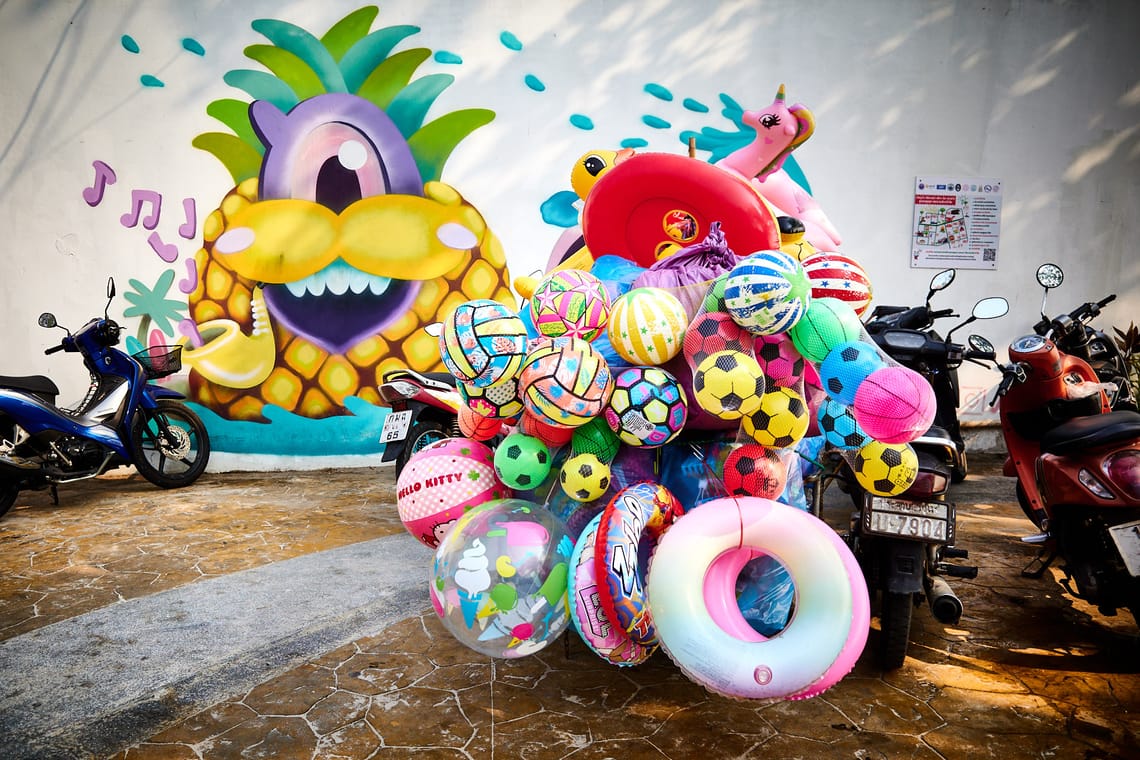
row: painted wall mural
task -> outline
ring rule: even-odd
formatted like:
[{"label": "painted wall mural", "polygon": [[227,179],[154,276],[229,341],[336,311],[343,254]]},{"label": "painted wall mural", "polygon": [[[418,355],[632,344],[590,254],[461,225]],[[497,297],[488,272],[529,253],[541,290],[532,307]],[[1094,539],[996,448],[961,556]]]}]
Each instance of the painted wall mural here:
[{"label": "painted wall mural", "polygon": [[[158,228],[165,209],[162,191],[133,187],[119,221],[125,228],[141,227],[150,250],[170,267],[151,286],[131,278],[126,316],[140,319],[131,347],[177,342],[183,346],[186,392],[207,424],[217,451],[291,456],[373,454],[382,450],[377,438],[386,413],[376,388],[384,372],[404,365],[423,372],[442,368],[432,326],[464,300],[487,297],[515,306],[504,248],[481,212],[442,177],[452,150],[474,131],[493,122],[494,111],[467,107],[427,119],[431,108],[456,79],[448,74],[416,75],[424,61],[459,65],[463,60],[454,53],[407,45],[421,29],[411,25],[376,26],[379,8],[367,5],[338,20],[321,37],[281,19],[257,19],[250,25],[266,42],[247,45],[243,53],[263,69],[234,69],[222,80],[244,96],[211,101],[204,110],[227,129],[199,134],[192,144],[223,164],[235,184],[201,223],[202,244],[196,254],[182,258],[175,236]],[[675,135],[681,145],[690,140],[715,163],[750,143],[756,134],[736,100],[722,93],[723,116],[733,125],[730,132],[711,127]],[[581,199],[573,190],[563,188],[537,204],[545,223],[577,232]],[[642,89],[649,105],[639,126],[666,133],[674,127],[653,108],[675,100],[669,88],[651,81]],[[199,228],[196,200],[185,197],[165,207],[180,239],[195,240]],[[92,184],[82,191],[86,204],[96,207],[119,178],[111,165],[96,159]],[[567,127],[587,132],[595,128],[591,115],[574,113]],[[520,81],[532,93],[544,93],[546,85],[530,71]],[[782,170],[807,190],[807,182],[790,156]],[[505,30],[498,40],[507,51],[522,51],[523,43]],[[685,97],[681,107],[692,113],[709,113],[705,103]],[[648,141],[634,134],[621,142],[621,148],[642,148]],[[201,57],[207,51],[188,37],[182,48]],[[165,86],[155,75],[142,74],[142,87]],[[140,44],[124,34],[123,49],[137,55]]]}]

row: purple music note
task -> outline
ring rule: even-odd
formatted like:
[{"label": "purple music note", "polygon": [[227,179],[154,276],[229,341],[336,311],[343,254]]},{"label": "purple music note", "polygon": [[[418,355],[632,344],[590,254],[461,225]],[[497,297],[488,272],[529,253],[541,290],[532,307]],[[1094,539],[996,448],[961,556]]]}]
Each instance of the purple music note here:
[{"label": "purple music note", "polygon": [[151,247],[165,263],[172,263],[177,260],[179,253],[177,246],[173,244],[165,243],[157,232],[152,232],[148,238],[148,242]]},{"label": "purple music note", "polygon": [[84,189],[82,193],[84,199],[88,205],[93,207],[99,204],[103,198],[106,186],[116,183],[117,178],[113,169],[101,160],[95,160],[92,165],[95,170],[94,184],[90,187]]},{"label": "purple music note", "polygon": [[198,276],[195,258],[188,258],[185,261],[188,277],[179,281],[179,289],[182,293],[187,294],[193,293],[197,286],[198,282]]},{"label": "purple music note", "polygon": [[138,224],[144,204],[149,203],[151,208],[151,213],[141,221],[145,229],[154,230],[158,223],[161,211],[162,197],[157,191],[142,189],[132,190],[131,202],[132,206],[131,210],[120,218],[121,224],[125,227],[134,227]]},{"label": "purple music note", "polygon": [[179,233],[182,238],[190,240],[194,238],[196,233],[196,207],[194,199],[191,197],[183,199],[183,207],[186,221],[179,227]]}]

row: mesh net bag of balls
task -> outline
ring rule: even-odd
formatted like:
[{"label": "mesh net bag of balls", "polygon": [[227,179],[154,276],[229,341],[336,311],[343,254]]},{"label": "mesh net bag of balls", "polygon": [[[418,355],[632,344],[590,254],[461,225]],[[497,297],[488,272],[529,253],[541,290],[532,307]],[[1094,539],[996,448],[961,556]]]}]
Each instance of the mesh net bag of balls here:
[{"label": "mesh net bag of balls", "polygon": [[[785,509],[803,510],[799,451],[808,439],[845,451],[862,486],[874,494],[898,495],[918,473],[911,442],[931,426],[935,407],[933,393],[923,377],[885,357],[862,329],[861,316],[870,303],[870,282],[856,260],[838,253],[814,252],[803,257],[775,248],[737,256],[731,270],[703,284],[703,299],[680,299],[670,290],[601,277],[602,268],[559,268],[537,279],[519,305],[479,299],[458,304],[442,321],[438,337],[441,362],[455,376],[461,435],[414,453],[397,477],[397,509],[408,531],[435,553],[430,586],[430,600],[443,625],[463,644],[493,657],[521,657],[539,651],[570,629],[607,661],[624,667],[642,661],[662,645],[692,677],[701,678],[655,630],[653,609],[669,602],[654,597],[651,556],[656,545],[684,535],[700,510],[733,509],[733,500],[761,499]],[[659,467],[665,451],[683,451],[685,464],[664,472]],[[717,441],[721,456],[701,457],[699,441]],[[667,486],[679,477],[687,481],[682,501]],[[580,541],[591,524],[588,550]]]}]

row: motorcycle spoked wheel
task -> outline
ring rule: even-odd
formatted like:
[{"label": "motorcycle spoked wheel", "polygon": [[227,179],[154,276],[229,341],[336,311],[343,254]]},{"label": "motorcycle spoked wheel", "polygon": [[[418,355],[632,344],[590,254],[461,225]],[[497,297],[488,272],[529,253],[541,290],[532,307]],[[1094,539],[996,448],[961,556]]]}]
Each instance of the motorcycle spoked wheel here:
[{"label": "motorcycle spoked wheel", "polygon": [[405,444],[397,458],[396,471],[397,478],[410,458],[419,451],[436,442],[449,437],[448,433],[445,429],[443,424],[438,421],[429,419],[423,419],[416,422],[408,433]]},{"label": "motorcycle spoked wheel", "polygon": [[[139,409],[132,424],[130,451],[135,469],[148,481],[161,488],[177,488],[191,485],[205,470],[210,456],[210,442],[205,426],[197,415],[182,403],[173,400],[161,399],[154,410]],[[172,435],[169,439],[163,436],[160,418]]]}]

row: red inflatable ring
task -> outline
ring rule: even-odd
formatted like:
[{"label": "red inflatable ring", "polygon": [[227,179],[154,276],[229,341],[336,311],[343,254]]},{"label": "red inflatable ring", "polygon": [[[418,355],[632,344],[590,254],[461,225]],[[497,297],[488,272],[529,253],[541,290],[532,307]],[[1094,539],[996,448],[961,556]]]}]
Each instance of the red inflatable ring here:
[{"label": "red inflatable ring", "polygon": [[609,254],[618,255],[646,268],[656,263],[658,251],[672,244],[684,247],[705,239],[712,221],[720,221],[728,245],[740,256],[763,250],[780,249],[779,230],[775,215],[748,183],[729,172],[698,159],[663,153],[636,154],[614,166],[599,179],[587,196],[582,214],[582,226],[585,243],[595,258]]},{"label": "red inflatable ring", "polygon": [[616,495],[602,513],[595,546],[595,576],[597,580],[599,602],[609,621],[637,644],[648,646],[656,644],[657,638],[648,604],[644,578],[648,556],[638,558],[643,538],[649,541],[647,548],[651,553],[661,535],[683,512],[683,507],[668,489],[656,483],[644,482],[626,487]]}]

